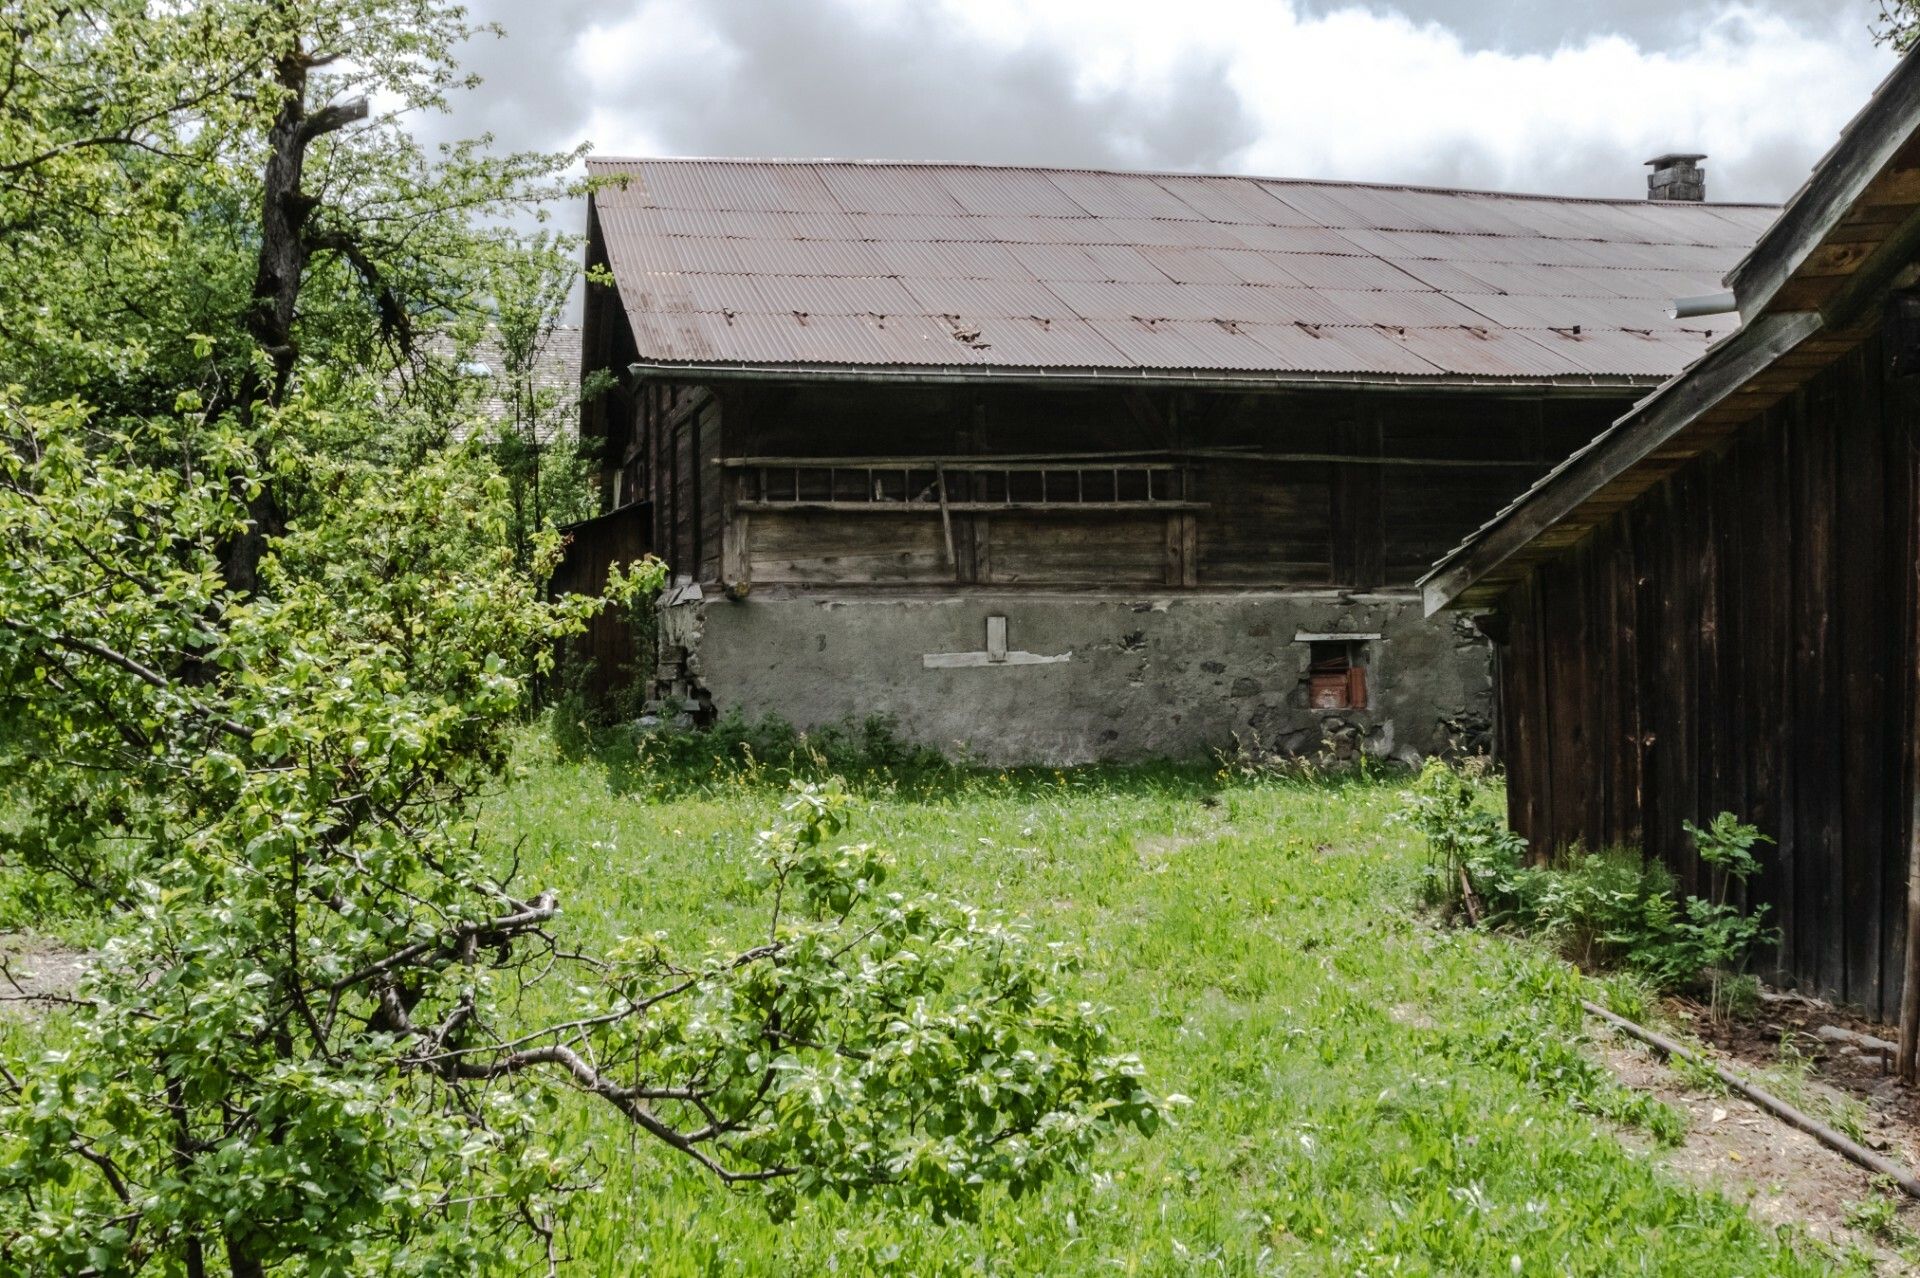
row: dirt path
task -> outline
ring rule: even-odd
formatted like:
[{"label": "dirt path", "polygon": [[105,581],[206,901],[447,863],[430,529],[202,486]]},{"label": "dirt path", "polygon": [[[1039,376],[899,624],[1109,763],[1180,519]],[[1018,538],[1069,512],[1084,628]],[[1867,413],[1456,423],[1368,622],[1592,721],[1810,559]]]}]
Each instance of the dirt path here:
[{"label": "dirt path", "polygon": [[31,1015],[48,1006],[46,1000],[70,994],[77,985],[89,962],[88,954],[43,937],[19,933],[0,933],[0,1015]]},{"label": "dirt path", "polygon": [[[1661,1163],[1683,1177],[1708,1185],[1749,1206],[1758,1218],[1772,1224],[1792,1224],[1837,1249],[1858,1248],[1876,1255],[1878,1273],[1919,1276],[1920,1204],[1875,1184],[1872,1174],[1738,1096],[1713,1091],[1661,1061],[1650,1049],[1630,1038],[1601,1035],[1595,1045],[1604,1063],[1627,1085],[1652,1094],[1687,1116],[1688,1136],[1678,1148],[1650,1151]],[[1862,1142],[1900,1160],[1908,1159],[1914,1130],[1902,1106],[1851,1106]],[[1803,1109],[1845,1109],[1852,1092],[1820,1080],[1816,1057],[1813,1075],[1801,1083]],[[1762,1062],[1716,1052],[1722,1063],[1751,1072]],[[1859,1205],[1885,1213],[1878,1232],[1869,1231]],[[1628,1137],[1643,1149],[1649,1143]]]}]

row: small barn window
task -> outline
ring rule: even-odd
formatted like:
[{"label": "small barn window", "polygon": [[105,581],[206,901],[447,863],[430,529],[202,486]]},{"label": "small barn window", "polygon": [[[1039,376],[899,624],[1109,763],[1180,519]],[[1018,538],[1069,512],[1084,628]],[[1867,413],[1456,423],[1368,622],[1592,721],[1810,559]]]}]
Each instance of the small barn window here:
[{"label": "small barn window", "polygon": [[1328,711],[1366,709],[1368,704],[1367,673],[1367,646],[1364,641],[1343,639],[1321,639],[1309,641],[1308,704],[1311,709]]}]

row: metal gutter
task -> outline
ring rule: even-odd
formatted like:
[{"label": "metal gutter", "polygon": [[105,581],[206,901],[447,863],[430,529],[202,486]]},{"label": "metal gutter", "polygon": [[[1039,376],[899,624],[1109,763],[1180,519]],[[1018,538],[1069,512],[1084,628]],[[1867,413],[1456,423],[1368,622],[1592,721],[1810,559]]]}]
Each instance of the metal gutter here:
[{"label": "metal gutter", "polygon": [[1442,375],[1186,372],[1178,370],[1010,369],[1003,366],[784,366],[635,361],[627,369],[635,379],[690,381],[767,381],[878,384],[895,383],[1001,385],[1124,386],[1231,390],[1327,388],[1362,388],[1377,391],[1456,393],[1508,392],[1571,398],[1612,398],[1656,388],[1667,379],[1656,376],[1639,376],[1523,379]]}]

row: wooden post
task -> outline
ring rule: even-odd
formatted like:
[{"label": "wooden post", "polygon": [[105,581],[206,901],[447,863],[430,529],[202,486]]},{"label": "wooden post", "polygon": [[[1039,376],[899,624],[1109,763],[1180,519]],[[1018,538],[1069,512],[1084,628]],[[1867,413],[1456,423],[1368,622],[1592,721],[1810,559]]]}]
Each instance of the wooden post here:
[{"label": "wooden post", "polygon": [[751,589],[750,512],[738,509],[746,473],[736,468],[724,472],[723,487],[725,498],[723,510],[721,580],[725,592],[730,599],[738,600],[747,596]]},{"label": "wooden post", "polygon": [[946,477],[943,464],[936,463],[936,479],[943,530],[946,559],[949,567],[954,570],[957,581],[959,574],[959,567],[955,549],[955,541],[946,482]]}]

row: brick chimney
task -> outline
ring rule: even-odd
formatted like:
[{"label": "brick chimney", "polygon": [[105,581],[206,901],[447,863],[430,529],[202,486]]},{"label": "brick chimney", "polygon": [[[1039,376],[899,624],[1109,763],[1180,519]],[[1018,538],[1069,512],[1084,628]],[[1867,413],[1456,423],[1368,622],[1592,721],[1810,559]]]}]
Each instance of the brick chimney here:
[{"label": "brick chimney", "polygon": [[1698,162],[1706,158],[1704,154],[1669,153],[1645,161],[1654,170],[1648,177],[1649,200],[1702,202],[1705,198],[1705,174]]}]

